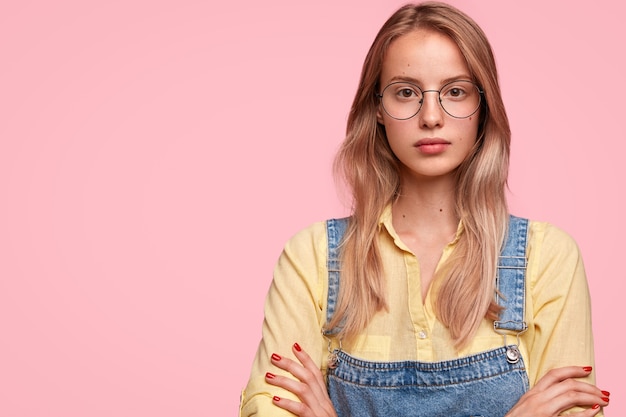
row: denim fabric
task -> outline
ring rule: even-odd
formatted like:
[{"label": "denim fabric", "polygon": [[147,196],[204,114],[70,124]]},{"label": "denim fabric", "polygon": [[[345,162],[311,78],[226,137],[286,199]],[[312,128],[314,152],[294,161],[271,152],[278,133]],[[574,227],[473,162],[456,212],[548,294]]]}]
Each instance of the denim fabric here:
[{"label": "denim fabric", "polygon": [[[526,324],[523,319],[525,315],[525,287],[524,283],[527,260],[526,254],[527,240],[528,220],[510,215],[508,236],[500,255],[497,273],[497,283],[496,302],[506,308],[501,314],[499,320],[494,322],[494,329],[501,329],[521,332],[526,330]],[[508,299],[503,298],[504,293]]]},{"label": "denim fabric", "polygon": [[[496,349],[457,359],[439,362],[404,361],[400,362],[376,362],[360,360],[341,350],[336,351],[336,368],[328,368],[328,385],[329,393],[339,417],[406,417],[431,416],[460,417],[478,416],[491,417],[504,416],[528,389],[529,383],[524,363],[515,345],[507,345]],[[511,331],[515,334],[525,330],[524,309],[527,220],[511,216],[508,237],[499,262],[497,282],[499,293],[497,300],[505,309],[498,322],[494,322],[494,330],[500,332]],[[338,248],[347,219],[334,219],[327,222],[329,246],[329,280],[328,319],[332,318],[339,284]],[[331,329],[327,334],[337,333]]]},{"label": "denim fabric", "polygon": [[[339,247],[347,226],[348,218],[332,219],[327,222],[328,252],[327,266],[329,283],[328,290],[327,317],[330,319],[334,314],[338,297],[340,273],[339,251]],[[337,333],[340,329],[337,327],[324,332],[328,335]]]}]

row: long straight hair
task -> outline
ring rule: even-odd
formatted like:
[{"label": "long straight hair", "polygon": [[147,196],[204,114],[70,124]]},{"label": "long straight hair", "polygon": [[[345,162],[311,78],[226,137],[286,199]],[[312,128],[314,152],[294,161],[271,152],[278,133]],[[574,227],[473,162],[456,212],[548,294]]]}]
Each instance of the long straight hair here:
[{"label": "long straight hair", "polygon": [[349,339],[365,329],[374,314],[387,308],[383,265],[378,245],[379,220],[385,208],[394,201],[400,190],[399,162],[389,146],[384,128],[377,121],[379,79],[386,51],[394,39],[418,29],[432,30],[446,35],[455,42],[464,58],[474,80],[484,91],[479,130],[473,149],[456,171],[456,213],[465,228],[450,258],[437,272],[435,306],[437,317],[448,328],[456,348],[462,348],[470,341],[484,318],[496,319],[501,309],[494,301],[495,282],[498,256],[504,240],[508,223],[508,211],[505,194],[510,152],[510,128],[501,96],[495,61],[490,44],[480,27],[464,13],[449,5],[435,2],[417,4],[409,4],[397,10],[380,29],[365,59],[356,95],[348,118],[346,137],[336,157],[334,167],[337,180],[348,185],[352,193],[352,214],[341,248],[342,271],[338,307],[327,328],[342,327],[339,337]]}]

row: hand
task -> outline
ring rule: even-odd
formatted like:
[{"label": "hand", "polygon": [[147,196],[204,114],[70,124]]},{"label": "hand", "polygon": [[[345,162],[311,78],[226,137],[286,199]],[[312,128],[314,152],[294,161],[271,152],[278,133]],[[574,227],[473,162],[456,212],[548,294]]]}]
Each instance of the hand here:
[{"label": "hand", "polygon": [[266,374],[266,381],[270,384],[280,387],[296,395],[301,402],[294,401],[276,396],[272,399],[274,404],[300,417],[337,417],[336,413],[328,395],[324,378],[319,368],[310,357],[296,342],[291,349],[300,363],[287,358],[283,358],[276,354],[272,354],[271,361],[275,366],[292,374],[297,380],[269,373]]},{"label": "hand", "polygon": [[523,417],[527,416],[540,417],[556,417],[563,411],[576,406],[588,408],[583,411],[571,414],[582,417],[590,417],[596,415],[605,406],[609,404],[609,392],[602,391],[593,385],[574,379],[589,376],[592,367],[582,367],[573,366],[551,369],[535,386],[521,397],[517,404],[513,407],[505,417]]}]

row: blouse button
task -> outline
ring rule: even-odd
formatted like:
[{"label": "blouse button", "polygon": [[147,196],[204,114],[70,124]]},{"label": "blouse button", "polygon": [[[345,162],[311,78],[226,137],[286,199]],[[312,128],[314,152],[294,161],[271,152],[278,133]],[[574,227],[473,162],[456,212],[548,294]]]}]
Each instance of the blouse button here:
[{"label": "blouse button", "polygon": [[426,332],[422,330],[418,333],[418,337],[421,339],[426,339],[427,337],[427,336]]}]

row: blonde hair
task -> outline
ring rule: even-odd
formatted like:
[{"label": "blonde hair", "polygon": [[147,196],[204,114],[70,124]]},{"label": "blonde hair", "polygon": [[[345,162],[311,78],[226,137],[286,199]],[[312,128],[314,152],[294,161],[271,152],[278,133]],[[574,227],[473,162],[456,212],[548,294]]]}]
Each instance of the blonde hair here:
[{"label": "blonde hair", "polygon": [[338,305],[335,314],[326,327],[331,328],[342,325],[339,337],[351,338],[365,328],[374,314],[387,306],[383,265],[378,246],[379,220],[384,208],[394,201],[400,189],[399,164],[388,143],[384,128],[377,121],[379,79],[386,50],[395,39],[417,29],[435,30],[448,36],[457,44],[475,81],[485,91],[477,140],[470,154],[457,170],[456,211],[465,228],[452,255],[439,271],[435,309],[439,320],[447,326],[457,349],[469,343],[484,317],[496,319],[501,309],[494,301],[495,281],[498,256],[506,233],[508,214],[505,193],[509,162],[510,130],[500,91],[494,56],[485,34],[473,20],[452,6],[433,1],[416,5],[408,4],[397,10],[381,28],[366,57],[357,91],[348,119],[346,137],[337,155],[334,168],[338,181],[344,180],[352,192],[352,214],[341,248],[342,271]]}]

